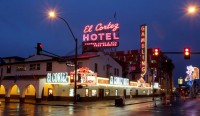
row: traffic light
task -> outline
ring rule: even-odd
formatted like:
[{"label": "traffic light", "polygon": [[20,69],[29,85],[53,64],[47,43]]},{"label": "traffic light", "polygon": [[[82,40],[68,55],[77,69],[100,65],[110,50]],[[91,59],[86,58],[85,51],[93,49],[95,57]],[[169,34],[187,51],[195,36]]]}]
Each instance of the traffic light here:
[{"label": "traffic light", "polygon": [[153,50],[154,53],[152,53],[156,56],[159,56],[160,51],[159,48],[154,48],[154,52]]},{"label": "traffic light", "polygon": [[190,48],[184,48],[184,59],[190,59]]},{"label": "traffic light", "polygon": [[37,55],[40,55],[42,51],[42,44],[41,43],[37,43]]}]

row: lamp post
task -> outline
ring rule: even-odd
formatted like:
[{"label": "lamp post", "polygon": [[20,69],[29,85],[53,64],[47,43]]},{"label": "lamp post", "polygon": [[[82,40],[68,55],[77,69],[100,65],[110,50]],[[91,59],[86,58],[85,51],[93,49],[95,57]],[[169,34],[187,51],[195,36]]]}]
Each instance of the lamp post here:
[{"label": "lamp post", "polygon": [[64,21],[68,28],[69,28],[70,32],[72,35],[75,42],[75,62],[74,60],[75,65],[75,69],[74,82],[74,104],[78,103],[77,102],[76,93],[78,92],[76,90],[78,89],[76,88],[77,84],[76,80],[77,74],[77,55],[78,49],[77,51],[78,47],[77,49],[78,41],[76,37],[75,37],[67,21],[63,18],[57,15],[56,16],[56,12],[52,11],[49,12],[49,17],[52,18],[58,18]]}]

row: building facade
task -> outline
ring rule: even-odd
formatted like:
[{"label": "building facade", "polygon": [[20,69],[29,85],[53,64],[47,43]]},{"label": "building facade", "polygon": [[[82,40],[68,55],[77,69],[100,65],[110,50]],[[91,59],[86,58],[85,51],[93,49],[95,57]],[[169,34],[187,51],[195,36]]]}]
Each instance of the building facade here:
[{"label": "building facade", "polygon": [[[145,76],[144,79],[147,83],[157,82],[160,84],[160,88],[165,89],[169,89],[167,90],[172,91],[174,86],[173,79],[173,73],[174,65],[171,59],[166,56],[162,51],[159,51],[159,55],[155,55],[154,52],[153,48],[149,48],[148,50],[147,48],[147,71]],[[130,50],[126,51],[121,51],[109,52],[105,53],[117,60],[122,66],[123,77],[129,78],[132,81],[136,81],[140,79],[141,73],[141,67],[140,58],[141,60],[140,50]]]},{"label": "building facade", "polygon": [[[46,55],[34,55],[27,58],[16,57],[8,57],[2,58],[3,62],[1,62],[0,69],[1,82],[0,91],[0,96],[5,99],[6,102],[8,102],[12,99],[19,99],[21,103],[28,99],[33,99],[39,102],[42,100],[73,100],[74,96],[74,74],[73,57],[65,57],[59,58]],[[78,75],[76,76],[77,86],[77,93],[80,101],[91,101],[101,99],[114,99],[115,97],[122,96],[129,97],[141,95],[144,96],[152,94],[152,89],[149,83],[142,83],[132,81],[122,76],[122,66],[115,60],[109,55],[104,54],[99,52],[100,53],[91,53],[78,55]],[[156,89],[160,89],[157,85]]]}]

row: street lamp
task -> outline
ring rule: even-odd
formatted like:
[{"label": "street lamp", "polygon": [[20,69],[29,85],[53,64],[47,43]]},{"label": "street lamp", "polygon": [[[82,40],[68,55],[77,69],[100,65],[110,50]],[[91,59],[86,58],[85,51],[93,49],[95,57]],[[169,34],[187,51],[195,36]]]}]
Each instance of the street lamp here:
[{"label": "street lamp", "polygon": [[195,13],[197,11],[197,7],[193,6],[189,6],[187,10],[189,14],[190,13],[191,15],[191,13]]},{"label": "street lamp", "polygon": [[69,29],[72,35],[75,42],[75,62],[74,60],[75,65],[75,69],[74,82],[74,104],[76,104],[77,100],[76,95],[77,91],[76,93],[77,87],[76,89],[77,84],[76,80],[77,72],[77,51],[78,47],[77,49],[78,41],[76,37],[75,37],[67,21],[63,18],[57,15],[55,11],[50,11],[49,14],[49,18],[58,18],[64,21],[67,26]]},{"label": "street lamp", "polygon": [[200,6],[196,6],[192,5],[194,6],[189,6],[187,9],[187,13],[190,14],[196,14],[200,8]]}]

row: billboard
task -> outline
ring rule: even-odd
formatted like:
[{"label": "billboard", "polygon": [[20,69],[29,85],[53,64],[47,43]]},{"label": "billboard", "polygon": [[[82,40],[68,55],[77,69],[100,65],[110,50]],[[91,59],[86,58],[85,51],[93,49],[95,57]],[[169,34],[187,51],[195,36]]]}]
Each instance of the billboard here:
[{"label": "billboard", "polygon": [[107,24],[99,23],[96,25],[87,25],[84,27],[83,34],[83,41],[82,45],[83,49],[83,52],[92,51],[99,51],[97,50],[105,48],[118,47],[119,45],[119,41],[118,43],[119,38],[119,34],[118,33],[119,29],[119,25],[118,23],[114,23],[110,22]]}]

